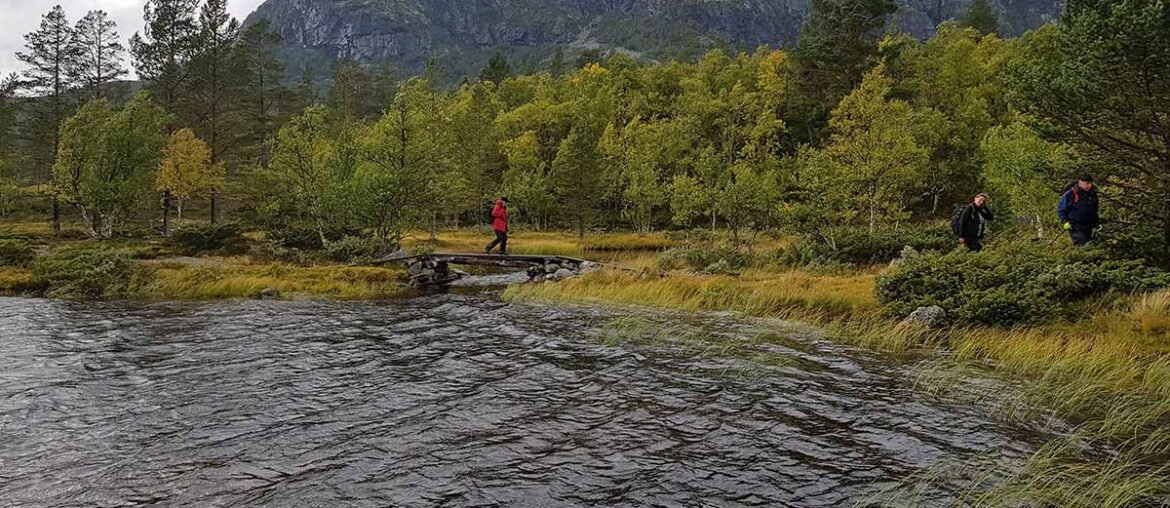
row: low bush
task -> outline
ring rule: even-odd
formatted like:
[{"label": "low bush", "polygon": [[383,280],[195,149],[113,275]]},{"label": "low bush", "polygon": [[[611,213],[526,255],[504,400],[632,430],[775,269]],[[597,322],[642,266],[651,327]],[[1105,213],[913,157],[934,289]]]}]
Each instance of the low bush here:
[{"label": "low bush", "polygon": [[929,254],[904,262],[895,273],[878,279],[877,291],[887,313],[895,317],[904,317],[917,307],[937,305],[947,310],[949,319],[955,323],[1006,326],[1041,322],[1069,316],[1079,305],[1092,298],[1150,290],[1170,285],[1170,272],[1148,266],[1139,261],[1110,259],[1100,249],[1056,250],[1037,245],[1017,244],[976,254],[963,251],[954,251],[947,254]]},{"label": "low bush", "polygon": [[0,266],[25,266],[31,262],[35,256],[31,246],[27,241],[15,239],[0,239]]},{"label": "low bush", "polygon": [[814,264],[830,264],[839,263],[857,265],[866,265],[887,263],[898,257],[904,247],[909,246],[920,252],[931,251],[945,252],[952,250],[959,244],[948,228],[931,227],[924,229],[885,230],[871,233],[867,230],[854,228],[835,231],[823,238],[802,240],[778,252],[777,261],[782,264],[793,266],[802,266]]},{"label": "low bush", "polygon": [[355,262],[373,259],[387,250],[384,244],[374,239],[361,237],[347,236],[327,246],[325,250],[325,256],[332,261],[341,262]]},{"label": "low bush", "polygon": [[[304,250],[320,250],[325,248],[321,241],[320,235],[315,227],[310,225],[286,225],[267,230],[267,238],[283,247]],[[326,240],[333,242],[352,236],[360,236],[361,231],[339,227],[325,229]]]},{"label": "low bush", "polygon": [[151,281],[154,275],[153,270],[134,261],[123,254],[105,249],[75,248],[60,250],[36,259],[33,264],[31,285],[47,296],[65,298],[93,299],[124,297],[136,293]]},{"label": "low bush", "polygon": [[170,244],[186,255],[206,254],[237,255],[246,253],[249,247],[247,239],[243,235],[243,230],[238,224],[228,223],[218,225],[200,226],[184,228],[173,233],[170,239]]},{"label": "low bush", "polygon": [[726,247],[704,246],[689,246],[668,249],[659,255],[657,262],[660,269],[665,271],[684,270],[690,270],[711,273],[731,273],[755,265],[755,256],[747,251]]}]

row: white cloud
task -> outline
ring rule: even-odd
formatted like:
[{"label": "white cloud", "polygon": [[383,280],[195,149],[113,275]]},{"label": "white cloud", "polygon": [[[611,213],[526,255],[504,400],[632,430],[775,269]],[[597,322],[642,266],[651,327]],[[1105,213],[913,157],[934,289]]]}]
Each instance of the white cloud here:
[{"label": "white cloud", "polygon": [[[0,0],[0,75],[21,71],[25,67],[16,58],[15,52],[23,50],[24,44],[23,35],[36,29],[39,25],[42,15],[49,11],[54,5],[62,5],[70,21],[75,22],[88,11],[98,9],[105,10],[118,23],[118,32],[125,41],[134,33],[142,30],[144,0]],[[229,9],[233,15],[242,20],[264,0],[229,0]],[[130,68],[129,55],[125,64]]]}]

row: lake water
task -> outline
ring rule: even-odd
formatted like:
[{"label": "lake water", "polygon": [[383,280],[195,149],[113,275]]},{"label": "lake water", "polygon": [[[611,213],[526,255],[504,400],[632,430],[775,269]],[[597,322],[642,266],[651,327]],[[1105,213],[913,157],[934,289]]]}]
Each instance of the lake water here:
[{"label": "lake water", "polygon": [[[208,303],[81,303],[19,298],[0,299],[0,506],[179,506],[380,507],[495,506],[506,507],[615,506],[849,506],[922,472],[981,457],[1023,458],[1040,439],[992,420],[973,409],[926,400],[911,389],[911,365],[829,342],[811,328],[717,316],[697,317],[647,312],[637,318],[640,329],[665,340],[621,341],[625,311],[504,304],[490,294],[451,294],[384,302],[234,301]],[[912,494],[916,505],[947,505],[961,483],[939,482]],[[671,336],[717,333],[724,348],[712,349]],[[762,328],[780,340],[757,341]]]}]

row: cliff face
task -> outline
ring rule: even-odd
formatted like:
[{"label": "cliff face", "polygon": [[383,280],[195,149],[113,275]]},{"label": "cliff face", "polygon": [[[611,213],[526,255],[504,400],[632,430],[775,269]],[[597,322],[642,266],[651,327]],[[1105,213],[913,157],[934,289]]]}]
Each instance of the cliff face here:
[{"label": "cliff face", "polygon": [[[385,63],[406,72],[418,72],[429,58],[436,58],[449,73],[466,74],[478,69],[493,51],[503,51],[520,70],[538,69],[557,46],[563,48],[570,62],[574,53],[588,48],[616,49],[651,58],[667,58],[693,55],[719,43],[751,48],[764,44],[779,46],[794,43],[809,9],[809,0],[267,0],[248,19],[249,24],[265,18],[285,40],[282,53],[290,69],[308,63],[321,64],[342,58],[367,63]],[[900,0],[896,21],[899,27],[917,36],[928,37],[940,22],[960,16],[970,0]],[[1062,0],[993,0],[1004,33],[1013,35],[1057,18]]]}]

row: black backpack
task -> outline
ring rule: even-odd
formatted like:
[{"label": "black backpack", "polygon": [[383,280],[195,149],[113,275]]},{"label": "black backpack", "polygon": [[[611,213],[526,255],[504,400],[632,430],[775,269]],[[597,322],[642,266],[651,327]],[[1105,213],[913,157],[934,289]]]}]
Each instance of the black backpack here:
[{"label": "black backpack", "polygon": [[969,205],[960,205],[955,208],[952,213],[951,224],[951,231],[957,236],[961,236],[963,228],[963,216],[965,211]]}]

